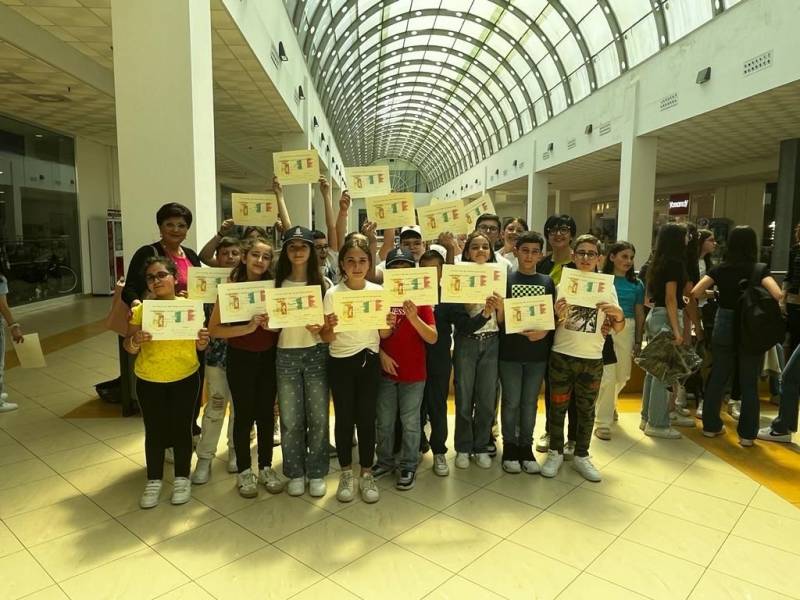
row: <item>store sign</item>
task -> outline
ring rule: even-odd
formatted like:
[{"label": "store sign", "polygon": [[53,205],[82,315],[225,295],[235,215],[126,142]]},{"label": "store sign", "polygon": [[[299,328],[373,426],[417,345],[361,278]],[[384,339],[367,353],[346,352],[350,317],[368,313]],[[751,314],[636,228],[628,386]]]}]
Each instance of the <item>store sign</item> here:
[{"label": "store sign", "polygon": [[689,194],[677,194],[669,196],[668,205],[668,215],[689,215]]}]

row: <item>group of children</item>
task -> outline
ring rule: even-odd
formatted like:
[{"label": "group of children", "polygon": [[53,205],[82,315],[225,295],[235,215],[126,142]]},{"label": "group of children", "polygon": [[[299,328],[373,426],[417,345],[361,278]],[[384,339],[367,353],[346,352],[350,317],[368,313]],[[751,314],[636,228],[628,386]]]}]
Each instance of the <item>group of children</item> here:
[{"label": "group of children", "polygon": [[[702,336],[692,299],[686,309],[691,319],[682,322],[684,296],[700,296],[707,286],[701,281],[693,290],[676,253],[685,253],[686,229],[676,225],[662,227],[651,263],[648,293],[634,273],[635,248],[628,242],[616,242],[603,256],[600,241],[592,235],[576,236],[575,220],[564,214],[546,220],[543,236],[529,230],[523,218],[508,219],[503,228],[497,215],[484,214],[464,241],[446,233],[428,249],[417,227],[404,227],[394,249],[394,231],[384,232],[384,247],[378,251],[374,223],[346,236],[339,226],[326,234],[291,224],[279,183],[274,181],[284,233],[279,251],[257,229],[241,241],[218,235],[213,265],[231,268],[230,282],[273,280],[275,287],[319,286],[324,302],[324,322],[303,327],[271,328],[269,314],[258,315],[243,323],[221,323],[219,305],[211,306],[208,322],[195,341],[153,341],[141,327],[141,305],[134,306],[125,349],[136,356],[135,370],[146,433],[147,482],[140,506],[155,507],[162,487],[164,450],[174,448],[175,476],[172,503],[187,502],[192,484],[207,483],[228,400],[232,398],[228,465],[243,497],[256,497],[260,483],[271,493],[324,496],[329,465],[329,397],[335,408],[334,441],[341,472],[336,498],[347,503],[358,493],[367,504],[380,500],[376,479],[396,472],[396,489],[413,489],[421,451],[433,450],[433,473],[443,477],[449,475],[447,403],[452,368],[455,392],[455,468],[490,468],[496,452],[494,428],[499,413],[503,440],[502,467],[506,472],[556,476],[565,459],[586,479],[597,483],[602,477],[588,455],[593,432],[601,440],[611,439],[617,396],[631,375],[631,360],[641,347],[643,334],[671,328],[678,344],[687,338],[690,320]],[[489,265],[508,270],[506,295],[493,294],[480,304],[441,303],[420,307],[409,301],[390,310],[384,328],[337,332],[339,317],[333,309],[336,293],[380,289],[385,270],[437,267],[453,261]],[[505,334],[504,298],[550,295],[554,304],[555,330]],[[614,285],[595,307],[572,306],[557,295],[558,284],[566,267],[585,272],[603,271],[614,276]],[[643,395],[642,427],[648,436],[674,437],[669,409],[675,393],[648,374]],[[144,273],[150,298],[173,299],[179,294],[179,270],[168,255],[147,258]],[[208,390],[195,472],[190,476],[193,408],[200,384],[200,360],[204,360]],[[540,466],[532,450],[538,398],[544,382],[547,424],[536,448],[548,456]],[[272,467],[276,398],[279,415],[283,478]],[[344,194],[337,223],[346,222],[350,199]],[[253,469],[250,447],[255,424],[258,468]],[[352,444],[357,430],[358,472],[354,470]],[[321,180],[323,196],[330,207],[330,187]],[[645,325],[645,304],[652,306]]]}]

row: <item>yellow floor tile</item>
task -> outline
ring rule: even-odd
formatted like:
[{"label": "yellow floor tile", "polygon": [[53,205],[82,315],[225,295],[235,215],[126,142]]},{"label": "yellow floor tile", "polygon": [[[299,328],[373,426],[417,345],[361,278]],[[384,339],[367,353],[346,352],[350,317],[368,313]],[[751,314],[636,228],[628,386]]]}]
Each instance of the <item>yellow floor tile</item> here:
[{"label": "yellow floor tile", "polygon": [[669,487],[649,508],[692,522],[728,532],[732,529],[745,507],[740,504],[712,496],[677,487]]},{"label": "yellow floor tile", "polygon": [[102,442],[97,442],[69,450],[62,450],[55,453],[46,455],[42,457],[42,461],[59,473],[63,473],[77,469],[97,465],[113,460],[123,458],[123,456]]},{"label": "yellow floor tile", "polygon": [[667,488],[667,484],[650,479],[647,479],[610,466],[601,470],[602,482],[591,482],[585,481],[581,484],[581,488],[639,505],[644,507],[648,506]]},{"label": "yellow floor tile", "polygon": [[245,509],[263,501],[275,497],[260,486],[257,498],[244,498],[239,495],[235,479],[224,479],[219,481],[210,481],[209,483],[192,487],[192,493],[193,497],[223,515],[229,515],[237,511]]},{"label": "yellow floor tile", "polygon": [[725,474],[742,478],[749,479],[749,478],[745,473],[711,453],[705,451],[693,464],[694,466],[701,467],[706,469],[718,471]]},{"label": "yellow floor tile", "polygon": [[202,588],[194,582],[190,582],[179,587],[159,597],[159,600],[213,600],[215,599]]},{"label": "yellow floor tile", "polygon": [[743,504],[748,504],[759,487],[757,483],[751,480],[694,465],[690,465],[675,481],[674,485]]},{"label": "yellow floor tile", "polygon": [[558,597],[559,600],[595,600],[602,599],[625,600],[645,600],[647,597],[585,572],[579,575]]},{"label": "yellow floor tile", "polygon": [[88,600],[105,600],[111,598],[118,600],[150,600],[189,581],[186,576],[155,552],[148,548],[121,559],[116,560],[77,576],[62,582],[61,585],[70,597]]},{"label": "yellow floor tile", "polygon": [[57,503],[80,494],[78,490],[58,475],[41,480],[0,491],[0,518],[4,519],[19,514]]},{"label": "yellow floor tile", "polygon": [[382,493],[396,493],[411,500],[422,504],[434,510],[442,510],[473,493],[479,488],[451,476],[447,477],[438,477],[431,474],[418,477],[413,489],[400,492],[393,489]]},{"label": "yellow floor tile", "polygon": [[221,515],[195,499],[191,499],[188,503],[176,506],[171,504],[166,499],[156,507],[146,510],[138,509],[118,517],[118,521],[146,543],[151,546],[196,528],[200,526],[220,518]]},{"label": "yellow floor tile", "polygon": [[25,545],[29,547],[73,533],[101,523],[110,519],[110,516],[89,499],[82,495],[67,499],[57,503],[5,519],[8,526]]},{"label": "yellow floor tile", "polygon": [[340,586],[329,579],[324,579],[314,584],[292,597],[292,600],[317,600],[321,599],[328,600],[357,600],[358,597]]},{"label": "yellow floor tile", "polygon": [[[384,543],[383,539],[337,516],[332,515],[305,528],[275,543],[276,547],[320,573],[327,576]],[[331,552],[320,552],[319,548],[330,548]]]},{"label": "yellow floor tile", "polygon": [[501,463],[499,457],[492,460],[492,467],[489,469],[484,469],[477,466],[474,461],[470,461],[470,466],[466,469],[460,469],[455,467],[453,462],[450,466],[450,477],[477,486],[482,487],[503,476],[504,472],[501,467]]},{"label": "yellow floor tile", "polygon": [[146,548],[142,542],[116,521],[107,521],[29,548],[32,554],[54,579],[58,582],[91,570],[101,565]]},{"label": "yellow floor tile", "polygon": [[266,492],[265,498],[269,502],[250,502],[247,507],[230,514],[228,518],[270,543],[274,542],[318,521],[327,517],[329,513],[307,502],[303,502],[284,494],[272,496]]},{"label": "yellow floor tile", "polygon": [[626,588],[635,591],[655,600],[669,600],[686,597],[704,572],[702,567],[647,547],[619,538],[588,567],[587,572]]},{"label": "yellow floor tile", "polygon": [[[508,541],[503,541],[484,554],[460,572],[461,576],[475,583],[485,585],[491,582],[490,589],[511,600],[535,598],[545,600],[554,598],[579,574],[578,570],[526,548]],[[498,568],[502,564],[502,576],[498,576]],[[532,569],[535,564],[535,575]]]},{"label": "yellow floor tile", "polygon": [[378,502],[374,504],[367,504],[363,502],[356,503],[340,511],[338,516],[352,523],[386,539],[392,539],[435,514],[433,510],[423,505],[408,499],[401,495],[383,492]]},{"label": "yellow floor tile", "polygon": [[155,550],[170,562],[192,578],[197,578],[232,562],[265,546],[264,541],[227,519],[221,518],[153,546]]},{"label": "yellow floor tile", "polygon": [[618,458],[611,462],[609,466],[619,470],[634,474],[647,479],[652,479],[666,483],[672,483],[687,467],[686,463],[649,455],[645,453],[630,450]]},{"label": "yellow floor tile", "polygon": [[446,509],[444,513],[491,533],[502,537],[506,537],[529,521],[539,513],[540,509],[507,497],[492,491],[482,489]]},{"label": "yellow floor tile", "polygon": [[509,540],[579,569],[584,569],[606,548],[614,541],[615,537],[610,534],[600,530],[549,512],[543,512],[511,535]]},{"label": "yellow floor tile", "polygon": [[751,501],[750,506],[789,518],[800,520],[800,510],[794,505],[788,502],[767,488],[761,486]]},{"label": "yellow floor tile", "polygon": [[[685,438],[674,440],[650,437],[645,436],[630,448],[630,451],[642,453],[651,456],[669,459],[670,460],[690,464],[696,461],[704,452],[703,448],[698,446],[691,441]],[[675,428],[681,431],[685,428]]]},{"label": "yellow floor tile", "polygon": [[679,558],[705,566],[709,564],[727,537],[726,533],[653,510],[646,510],[637,519],[620,537],[655,549]]},{"label": "yellow floor tile", "polygon": [[24,600],[69,600],[68,596],[66,595],[58,585],[54,585],[24,597]]},{"label": "yellow floor tile", "polygon": [[503,597],[496,594],[485,587],[482,587],[458,575],[455,575],[449,579],[426,597],[426,600],[499,600]]},{"label": "yellow floor tile", "polygon": [[31,442],[26,442],[25,445],[30,451],[41,457],[99,442],[96,438],[77,428],[70,426],[69,430],[58,434],[44,437]]},{"label": "yellow floor tile", "polygon": [[790,600],[789,596],[770,591],[752,583],[709,569],[703,575],[690,596],[688,600],[718,600],[722,598],[733,598],[768,600]]},{"label": "yellow floor tile", "polygon": [[[773,591],[797,597],[797,583],[795,578],[786,575],[796,572],[800,561],[800,555],[794,554],[732,535],[730,535],[709,567],[714,570],[749,582]],[[742,557],[748,557],[745,562]]]},{"label": "yellow floor tile", "polygon": [[731,533],[736,536],[754,541],[800,555],[800,521],[750,507],[746,509],[733,529]]},{"label": "yellow floor tile", "polygon": [[15,553],[25,548],[15,534],[4,524],[0,521],[0,557]]},{"label": "yellow floor tile", "polygon": [[579,488],[567,495],[547,509],[550,512],[588,525],[618,536],[625,528],[629,526],[644,509],[640,506],[590,491]]},{"label": "yellow floor tile", "polygon": [[495,545],[500,542],[501,538],[456,519],[443,514],[439,514],[394,539],[395,543],[453,572],[457,572]]},{"label": "yellow floor tile", "polygon": [[523,473],[518,476],[506,475],[494,481],[485,488],[487,489],[543,509],[548,507],[568,493],[575,489],[574,485],[566,483],[553,479],[549,480],[538,475],[530,475]]},{"label": "yellow floor tile", "polygon": [[0,574],[2,574],[2,596],[10,600],[20,598],[32,593],[53,586],[53,580],[36,561],[27,550],[23,550],[0,558]]}]

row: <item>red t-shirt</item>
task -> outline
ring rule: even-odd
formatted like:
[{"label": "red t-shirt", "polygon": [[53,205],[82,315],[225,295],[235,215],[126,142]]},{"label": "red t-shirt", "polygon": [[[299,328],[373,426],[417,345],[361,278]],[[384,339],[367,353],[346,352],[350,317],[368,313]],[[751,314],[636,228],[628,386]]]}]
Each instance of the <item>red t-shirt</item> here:
[{"label": "red t-shirt", "polygon": [[[398,363],[397,376],[385,375],[395,381],[406,383],[425,381],[427,377],[426,368],[426,343],[405,316],[404,310],[400,307],[394,307],[390,310],[398,317],[394,332],[390,337],[381,340],[381,349]],[[418,315],[423,322],[435,327],[435,318],[432,306],[418,306]]]}]

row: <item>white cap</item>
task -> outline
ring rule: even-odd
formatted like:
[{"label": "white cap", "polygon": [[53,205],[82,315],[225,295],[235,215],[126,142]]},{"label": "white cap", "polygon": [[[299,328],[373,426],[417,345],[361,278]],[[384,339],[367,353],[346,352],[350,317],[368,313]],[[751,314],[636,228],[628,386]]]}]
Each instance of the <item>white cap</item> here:
[{"label": "white cap", "polygon": [[447,255],[447,252],[445,247],[441,245],[434,243],[429,244],[429,249],[438,252],[442,257],[446,262]]},{"label": "white cap", "polygon": [[411,232],[416,233],[420,238],[422,237],[421,228],[417,225],[413,225],[409,226],[405,226],[401,229],[400,236],[402,238],[404,233]]}]

